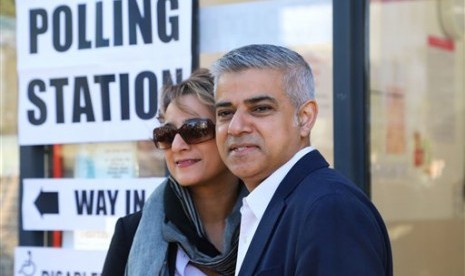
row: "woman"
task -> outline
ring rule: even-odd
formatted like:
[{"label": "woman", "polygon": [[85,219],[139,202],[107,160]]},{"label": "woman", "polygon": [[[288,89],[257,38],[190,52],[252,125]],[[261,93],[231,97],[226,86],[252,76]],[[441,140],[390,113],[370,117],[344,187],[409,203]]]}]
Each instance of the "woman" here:
[{"label": "woman", "polygon": [[163,126],[154,129],[154,143],[157,148],[164,150],[165,158],[170,175],[151,195],[144,206],[142,214],[137,213],[118,220],[106,260],[102,275],[123,275],[124,271],[128,275],[234,275],[239,229],[241,200],[247,193],[242,183],[229,171],[221,160],[215,142],[215,115],[213,89],[213,80],[208,70],[200,69],[192,74],[190,78],[177,85],[168,86],[163,89],[159,119]]}]

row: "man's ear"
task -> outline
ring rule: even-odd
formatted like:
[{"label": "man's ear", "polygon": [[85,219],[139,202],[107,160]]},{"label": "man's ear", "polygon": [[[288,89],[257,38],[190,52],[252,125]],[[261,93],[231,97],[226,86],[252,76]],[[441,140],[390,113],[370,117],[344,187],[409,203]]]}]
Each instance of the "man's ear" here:
[{"label": "man's ear", "polygon": [[309,100],[302,105],[299,110],[298,116],[300,129],[300,133],[302,137],[308,137],[315,123],[317,117],[318,111],[318,106],[315,100]]}]

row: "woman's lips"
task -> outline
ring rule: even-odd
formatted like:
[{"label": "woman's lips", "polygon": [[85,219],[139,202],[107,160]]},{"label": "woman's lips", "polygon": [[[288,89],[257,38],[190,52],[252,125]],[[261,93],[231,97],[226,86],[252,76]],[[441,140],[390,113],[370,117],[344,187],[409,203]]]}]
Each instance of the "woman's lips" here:
[{"label": "woman's lips", "polygon": [[200,159],[182,159],[184,160],[179,160],[175,162],[177,166],[182,168],[183,167],[187,167],[192,165],[200,161]]}]

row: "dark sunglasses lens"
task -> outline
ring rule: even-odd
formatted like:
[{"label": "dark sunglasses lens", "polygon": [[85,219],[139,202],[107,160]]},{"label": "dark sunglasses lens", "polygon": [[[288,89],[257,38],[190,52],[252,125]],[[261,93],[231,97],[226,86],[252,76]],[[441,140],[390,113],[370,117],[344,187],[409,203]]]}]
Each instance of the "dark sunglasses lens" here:
[{"label": "dark sunglasses lens", "polygon": [[194,121],[190,121],[183,125],[178,131],[184,140],[189,144],[194,144],[203,142],[215,138],[215,128],[213,123],[209,120],[196,120]]},{"label": "dark sunglasses lens", "polygon": [[164,126],[156,128],[155,128],[153,132],[153,141],[156,147],[160,149],[166,149],[170,148],[176,134],[176,129],[173,128],[168,126]]},{"label": "dark sunglasses lens", "polygon": [[190,144],[194,144],[199,143],[210,140],[215,138],[215,125],[211,120],[207,119],[193,119],[188,121],[184,124],[178,129],[177,129],[170,125],[156,128],[153,131],[153,141],[156,147],[160,149],[167,149],[171,148],[174,138],[178,132],[182,138],[186,143]]}]

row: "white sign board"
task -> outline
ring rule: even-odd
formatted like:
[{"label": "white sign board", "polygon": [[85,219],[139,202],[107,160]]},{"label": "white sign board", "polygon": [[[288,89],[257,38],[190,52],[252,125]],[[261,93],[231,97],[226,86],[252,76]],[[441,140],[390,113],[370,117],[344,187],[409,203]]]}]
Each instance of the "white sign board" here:
[{"label": "white sign board", "polygon": [[151,131],[157,123],[155,117],[158,109],[159,91],[163,84],[177,83],[189,76],[192,68],[192,29],[193,15],[192,1],[163,1],[136,0],[132,1],[54,0],[20,1],[16,2],[18,71],[19,77],[19,145],[34,145],[118,141],[147,140],[151,135]]},{"label": "white sign board", "polygon": [[109,228],[107,224],[114,224],[114,218],[123,216],[141,210],[145,202],[153,191],[165,178],[136,178],[132,179],[24,179],[22,207],[23,230],[105,230]]},{"label": "white sign board", "polygon": [[100,276],[105,258],[106,254],[106,251],[94,251],[80,250],[62,249],[38,247],[18,247],[15,249],[14,270],[14,276],[57,276],[61,275],[84,276]]}]

